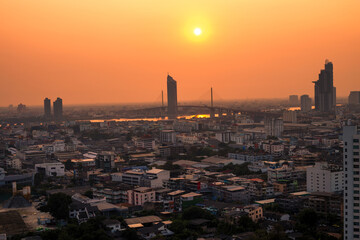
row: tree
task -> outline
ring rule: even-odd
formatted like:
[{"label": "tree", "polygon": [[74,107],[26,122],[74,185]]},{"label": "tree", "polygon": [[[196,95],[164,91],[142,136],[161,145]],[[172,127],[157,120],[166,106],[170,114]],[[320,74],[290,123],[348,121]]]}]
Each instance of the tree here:
[{"label": "tree", "polygon": [[179,233],[183,232],[186,227],[186,225],[183,220],[177,219],[173,221],[169,228],[169,229],[175,233]]},{"label": "tree", "polygon": [[305,232],[311,233],[315,233],[316,227],[317,227],[318,217],[317,213],[312,209],[307,208],[307,209],[302,210],[297,216],[297,227],[300,231]]},{"label": "tree", "polygon": [[84,195],[92,199],[93,197],[93,191],[89,190],[85,192]]},{"label": "tree", "polygon": [[34,176],[34,184],[35,186],[39,186],[43,180],[43,178],[44,178],[42,174],[38,173],[37,172]]},{"label": "tree", "polygon": [[72,159],[68,159],[65,163],[64,166],[65,164],[65,169],[68,170],[72,170],[73,168],[73,164],[71,160]]},{"label": "tree", "polygon": [[215,218],[210,212],[199,207],[195,206],[191,206],[191,207],[186,208],[183,212],[182,218],[185,220],[189,220],[194,219],[201,218],[209,220],[211,220]]},{"label": "tree", "polygon": [[71,197],[63,193],[57,193],[50,195],[46,208],[50,213],[50,214],[57,219],[68,219],[69,215],[69,206],[71,203],[72,202]]}]

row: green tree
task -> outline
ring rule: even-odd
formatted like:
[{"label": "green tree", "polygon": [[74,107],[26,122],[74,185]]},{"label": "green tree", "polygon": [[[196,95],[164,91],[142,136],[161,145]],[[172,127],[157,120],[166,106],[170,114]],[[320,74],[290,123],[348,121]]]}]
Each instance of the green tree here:
[{"label": "green tree", "polygon": [[84,195],[92,199],[93,197],[93,191],[89,190],[85,192]]},{"label": "green tree", "polygon": [[37,172],[34,176],[34,184],[35,186],[39,186],[43,180],[44,178],[42,174],[38,173]]},{"label": "green tree", "polygon": [[49,211],[51,215],[57,219],[68,219],[69,215],[69,206],[71,203],[72,202],[71,197],[63,193],[57,193],[50,195],[50,196],[46,206],[47,210]]},{"label": "green tree", "polygon": [[318,221],[318,216],[316,212],[312,209],[306,208],[307,209],[303,209],[297,216],[297,223],[296,221],[297,227],[301,232],[314,233],[316,232],[316,229]]}]

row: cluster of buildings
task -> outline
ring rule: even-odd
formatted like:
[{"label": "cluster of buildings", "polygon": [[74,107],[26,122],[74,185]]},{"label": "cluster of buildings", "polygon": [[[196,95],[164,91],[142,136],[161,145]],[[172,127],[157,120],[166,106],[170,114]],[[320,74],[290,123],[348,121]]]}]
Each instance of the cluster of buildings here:
[{"label": "cluster of buildings", "polygon": [[[61,192],[71,196],[72,202],[69,208],[69,218],[75,219],[81,224],[97,216],[123,216],[125,224],[111,218],[103,223],[114,233],[133,228],[142,239],[149,239],[159,235],[172,236],[170,217],[182,212],[193,205],[208,210],[218,218],[232,224],[245,215],[269,231],[280,223],[285,229],[289,238],[300,234],[294,224],[294,216],[304,209],[311,208],[320,216],[333,215],[344,224],[344,232],[340,227],[326,226],[324,231],[335,235],[343,232],[345,239],[359,239],[360,180],[359,167],[360,114],[356,107],[359,94],[351,92],[348,105],[336,107],[332,62],[327,61],[315,84],[315,111],[308,96],[290,96],[290,105],[301,105],[301,111],[284,110],[283,106],[273,111],[253,113],[231,114],[214,118],[177,118],[177,82],[168,75],[168,118],[157,121],[117,121],[113,120],[95,121],[77,120],[51,122],[51,99],[44,99],[45,122],[6,123],[0,125],[0,187],[6,189],[14,184],[39,188],[44,185],[49,186],[47,195]],[[58,98],[54,103],[54,120],[62,120],[62,100]],[[208,223],[203,219],[198,219],[191,224],[204,226]],[[140,212],[152,212],[150,216],[133,217]],[[85,196],[85,192],[91,192],[91,198]]]}]

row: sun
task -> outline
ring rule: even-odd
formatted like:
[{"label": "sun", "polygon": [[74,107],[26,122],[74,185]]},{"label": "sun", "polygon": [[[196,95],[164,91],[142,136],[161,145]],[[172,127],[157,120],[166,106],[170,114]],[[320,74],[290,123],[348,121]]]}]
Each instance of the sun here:
[{"label": "sun", "polygon": [[202,34],[202,30],[199,28],[195,28],[194,30],[194,34],[197,36],[201,35]]}]

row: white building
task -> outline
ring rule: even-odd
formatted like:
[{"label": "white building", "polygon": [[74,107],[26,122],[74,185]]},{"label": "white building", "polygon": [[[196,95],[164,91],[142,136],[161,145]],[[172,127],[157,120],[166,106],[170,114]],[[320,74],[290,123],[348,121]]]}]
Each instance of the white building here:
[{"label": "white building", "polygon": [[232,141],[232,137],[234,134],[234,133],[230,131],[225,131],[227,132],[222,132],[216,133],[216,135],[215,136],[217,140],[223,143],[230,143],[228,142]]},{"label": "white building", "polygon": [[332,165],[325,162],[316,162],[314,166],[307,168],[306,173],[307,188],[307,192],[331,192],[342,191],[344,188],[343,168],[336,165]]},{"label": "white building", "polygon": [[64,176],[65,174],[64,170],[65,170],[64,164],[58,162],[56,163],[51,163],[35,164],[35,169],[37,173],[40,173],[45,175],[46,176]]},{"label": "white building", "polygon": [[344,149],[343,153],[344,175],[345,184],[344,193],[344,239],[347,240],[353,239],[358,240],[360,239],[360,158],[359,154],[360,130],[357,126],[344,126],[343,131],[343,135]]},{"label": "white building", "polygon": [[128,203],[135,205],[139,205],[143,206],[145,202],[151,202],[155,201],[155,191],[150,188],[146,187],[140,187],[133,190],[128,190]]},{"label": "white building", "polygon": [[153,169],[146,171],[146,176],[145,185],[152,188],[159,188],[163,186],[163,182],[170,179],[170,171],[166,170],[153,168]]},{"label": "white building", "polygon": [[164,181],[169,180],[170,176],[170,171],[166,170],[153,168],[153,169],[145,171],[139,170],[133,169],[135,170],[129,170],[125,172],[121,173],[115,173],[111,174],[112,180],[112,181],[117,182],[123,182],[123,183],[135,186],[141,186],[155,188],[162,187]]}]

